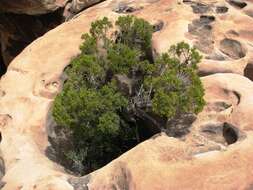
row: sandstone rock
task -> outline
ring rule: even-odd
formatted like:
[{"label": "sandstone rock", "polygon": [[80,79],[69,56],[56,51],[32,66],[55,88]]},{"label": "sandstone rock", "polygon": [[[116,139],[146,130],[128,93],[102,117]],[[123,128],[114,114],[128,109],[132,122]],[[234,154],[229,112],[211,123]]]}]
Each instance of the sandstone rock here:
[{"label": "sandstone rock", "polygon": [[228,8],[224,6],[219,6],[217,7],[216,8],[216,13],[218,13],[222,14],[227,12],[228,10]]},{"label": "sandstone rock", "polygon": [[208,10],[209,12],[211,8],[208,4],[197,2],[191,1],[188,3],[190,3],[194,13],[199,14],[203,14],[208,12]]},{"label": "sandstone rock", "polygon": [[140,6],[136,6],[130,5],[131,3],[130,4],[125,1],[125,2],[123,1],[121,2],[119,2],[113,10],[114,12],[119,13],[132,13],[141,9],[143,8]]},{"label": "sandstone rock", "polygon": [[162,20],[158,20],[154,25],[153,23],[153,28],[154,32],[157,32],[163,29],[164,26],[164,22]]},{"label": "sandstone rock", "polygon": [[224,53],[230,57],[234,59],[239,59],[245,57],[246,53],[244,48],[241,44],[241,43],[233,39],[226,39],[228,38],[224,39],[220,42],[220,50]]},{"label": "sandstone rock", "polygon": [[[210,8],[204,14],[211,13],[215,20],[212,25],[213,52],[220,52],[226,59],[222,60],[203,59],[199,69],[209,75],[202,78],[205,90],[206,107],[198,116],[187,135],[179,139],[168,136],[162,133],[140,144],[106,166],[84,177],[79,178],[66,173],[62,167],[46,158],[45,151],[50,144],[48,140],[48,130],[49,132],[48,116],[55,93],[60,91],[61,85],[53,83],[61,80],[61,74],[65,66],[69,64],[70,60],[79,53],[79,47],[82,33],[88,31],[91,22],[97,18],[107,16],[114,21],[119,14],[113,11],[117,4],[114,0],[109,0],[88,9],[72,20],[47,33],[32,43],[12,61],[6,74],[0,80],[0,128],[2,136],[1,147],[4,160],[5,174],[0,185],[3,190],[14,190],[18,189],[29,190],[33,189],[46,190],[62,190],[85,189],[97,190],[126,189],[140,190],[193,189],[220,189],[224,190],[237,189],[252,189],[253,179],[252,175],[253,145],[253,82],[242,75],[245,68],[252,58],[252,45],[253,38],[250,31],[253,21],[252,17],[247,16],[241,9],[236,9],[222,0],[216,2],[207,1],[202,2]],[[164,25],[162,29],[154,33],[153,42],[154,51],[160,53],[166,51],[170,45],[183,40],[193,44],[198,39],[199,34],[194,35],[188,31],[188,25],[200,19],[200,15],[193,12],[191,5],[168,0],[142,0],[129,2],[127,6],[143,8],[132,13],[153,23],[157,23],[157,20],[163,21]],[[246,46],[245,56],[238,59],[233,59],[219,51],[219,42],[226,38],[235,40]],[[215,7],[225,4],[229,7],[227,14],[215,13]],[[234,29],[239,35],[228,33]],[[252,2],[247,1],[247,7],[251,6]],[[218,126],[210,127],[214,124],[219,124]],[[208,56],[209,52],[203,55]]]},{"label": "sandstone rock", "polygon": [[237,8],[241,9],[247,6],[247,3],[243,1],[239,0],[228,0],[229,3],[233,6]]},{"label": "sandstone rock", "polygon": [[213,28],[212,24],[215,20],[215,17],[213,16],[200,16],[200,18],[195,20],[193,20],[192,24],[189,24],[188,29],[189,33],[195,36],[196,36],[197,41],[195,43],[195,47],[196,47],[201,51],[207,54],[212,52],[214,48],[213,33]]}]

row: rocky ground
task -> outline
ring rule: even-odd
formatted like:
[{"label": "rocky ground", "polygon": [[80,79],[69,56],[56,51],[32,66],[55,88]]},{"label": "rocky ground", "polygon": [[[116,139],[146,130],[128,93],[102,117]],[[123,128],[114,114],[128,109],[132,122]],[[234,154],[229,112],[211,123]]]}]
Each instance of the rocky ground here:
[{"label": "rocky ground", "polygon": [[[127,1],[108,0],[86,10],[67,22],[50,31],[36,40],[11,62],[5,75],[0,80],[0,109],[1,151],[0,170],[3,177],[0,186],[5,190],[92,190],[109,189],[128,190],[203,189],[215,189],[229,190],[233,189],[248,190],[253,189],[253,116],[253,46],[253,0],[221,0],[217,1],[209,0],[197,1],[149,0]],[[80,38],[83,33],[88,31],[91,21],[106,16],[113,20],[124,14],[132,14],[146,19],[154,25],[156,30],[153,37],[154,51],[159,53],[165,51],[170,45],[183,40],[197,47],[205,57],[199,66],[199,70],[205,89],[205,99],[207,103],[204,110],[198,115],[197,120],[193,123],[189,134],[179,139],[169,137],[164,134],[157,135],[135,147],[104,167],[84,177],[77,177],[66,173],[62,167],[49,160],[45,153],[49,145],[48,134],[53,135],[48,118],[52,101],[61,88],[64,68],[79,51]]]}]

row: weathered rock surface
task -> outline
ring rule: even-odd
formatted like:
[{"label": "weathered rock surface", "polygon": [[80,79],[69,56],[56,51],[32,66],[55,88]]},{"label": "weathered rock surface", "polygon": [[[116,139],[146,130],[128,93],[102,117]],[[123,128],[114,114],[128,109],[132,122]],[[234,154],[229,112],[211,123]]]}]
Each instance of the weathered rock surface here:
[{"label": "weathered rock surface", "polygon": [[[0,80],[0,128],[2,139],[0,146],[4,163],[1,172],[5,174],[0,184],[3,190],[71,190],[88,189],[95,190],[128,189],[135,190],[196,189],[220,189],[224,190],[239,189],[248,190],[253,188],[253,146],[253,83],[250,79],[247,65],[252,62],[253,44],[252,28],[253,20],[246,12],[252,9],[252,1],[247,1],[247,6],[238,8],[226,1],[221,0],[216,2],[205,0],[201,4],[189,1],[153,0],[126,1],[122,3],[112,0],[108,0],[100,4],[86,10],[74,19],[50,31],[27,47],[23,52],[12,61],[6,74]],[[202,79],[205,89],[205,97],[207,104],[204,110],[199,114],[190,131],[187,135],[179,139],[160,134],[140,144],[106,166],[84,177],[79,178],[66,173],[62,167],[51,161],[46,157],[45,152],[49,145],[48,138],[48,116],[53,99],[61,88],[62,71],[72,58],[77,55],[82,33],[88,31],[91,22],[100,17],[106,16],[115,21],[117,16],[128,13],[128,11],[119,12],[114,10],[130,10],[131,13],[149,20],[152,24],[164,23],[154,34],[153,41],[155,52],[165,52],[170,45],[183,40],[195,45],[202,51],[205,58],[200,65],[200,74],[205,75]],[[220,42],[225,39],[236,40],[240,44],[231,49],[225,43],[225,50],[230,53],[224,53]],[[200,47],[205,38],[209,40],[204,49]],[[217,7],[227,7],[226,11],[217,11]],[[244,56],[233,56],[238,54],[243,49]]]}]

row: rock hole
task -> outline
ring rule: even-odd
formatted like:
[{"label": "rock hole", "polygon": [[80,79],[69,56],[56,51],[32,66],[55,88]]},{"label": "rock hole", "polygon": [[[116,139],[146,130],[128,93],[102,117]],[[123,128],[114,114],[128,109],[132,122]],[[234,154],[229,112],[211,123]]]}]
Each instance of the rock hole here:
[{"label": "rock hole", "polygon": [[144,7],[135,7],[128,5],[125,3],[121,3],[119,4],[118,4],[116,8],[113,9],[114,12],[119,13],[132,13],[136,11],[140,10]]},{"label": "rock hole", "polygon": [[229,2],[228,0],[229,4],[236,8],[242,9],[243,8],[247,6],[247,3],[244,2],[240,0],[229,0]]},{"label": "rock hole", "polygon": [[212,27],[211,23],[215,21],[215,16],[203,15],[198,19],[196,19],[191,22],[193,23],[188,25],[188,29],[189,33],[197,37],[197,39],[194,43],[194,46],[201,51],[207,54],[213,53],[212,52],[214,48],[214,42],[212,32],[213,27]]},{"label": "rock hole", "polygon": [[200,36],[204,36],[206,37],[211,35],[212,27],[210,24],[215,21],[215,17],[211,16],[207,16],[203,15],[198,19],[196,19],[192,21],[192,24],[189,24],[188,27],[188,31],[193,35]]},{"label": "rock hole", "polygon": [[253,81],[253,61],[252,63],[248,63],[245,68],[244,71],[244,76],[248,78]]},{"label": "rock hole", "polygon": [[201,127],[201,133],[207,138],[214,142],[225,145],[226,146],[230,145],[236,142],[239,138],[239,130],[234,126],[233,125],[226,122],[222,123],[208,123]]},{"label": "rock hole", "polygon": [[194,3],[190,0],[183,0],[183,3],[188,4]]},{"label": "rock hole", "polygon": [[154,135],[161,132],[161,126],[165,126],[166,125],[165,120],[163,120],[159,118],[154,118],[156,117],[152,115],[144,112],[142,110],[138,110],[138,118],[136,121],[136,122],[138,126],[138,133],[140,134],[139,139],[139,141],[144,141],[148,139]]},{"label": "rock hole", "polygon": [[[68,156],[73,156],[73,160],[66,157],[66,153],[69,151],[75,152],[73,147],[75,146],[73,139],[74,137],[72,133],[69,129],[58,126],[56,126],[52,119],[48,127],[48,138],[50,145],[46,150],[46,154],[48,158],[57,163],[63,166],[68,173],[78,176],[82,176],[102,167],[118,157],[125,152],[134,147],[138,144],[158,134],[162,131],[166,133],[167,135],[175,137],[181,137],[189,133],[190,131],[191,124],[195,121],[196,117],[194,114],[186,114],[178,118],[172,120],[166,123],[166,120],[162,118],[158,118],[145,112],[136,110],[138,111],[136,121],[132,121],[128,118],[125,118],[125,121],[129,122],[129,125],[136,130],[136,138],[130,140],[126,142],[119,139],[113,139],[115,146],[114,148],[118,148],[123,145],[124,147],[120,153],[112,156],[108,155],[102,157],[101,161],[99,157],[99,163],[98,161],[98,157],[93,157],[95,153],[85,153],[92,157],[92,162],[90,158],[87,160],[83,158],[81,154],[77,155],[73,154]],[[96,150],[96,155],[100,152]],[[94,166],[95,162],[97,165]]]},{"label": "rock hole", "polygon": [[201,15],[200,18],[200,22],[204,24],[208,24],[214,21],[215,21],[215,17],[213,16],[205,15]]},{"label": "rock hole", "polygon": [[228,12],[228,7],[222,6],[217,6],[215,11],[217,11],[215,12],[219,14],[223,14],[227,12]]},{"label": "rock hole", "polygon": [[203,25],[203,26],[198,23],[192,23],[194,24],[189,24],[188,27],[188,32],[193,35],[200,37],[204,35],[204,36],[208,36],[206,35],[210,36],[212,31],[212,26],[208,25]]},{"label": "rock hole", "polygon": [[207,5],[202,3],[197,2],[196,4],[196,2],[192,2],[192,6],[191,4],[192,9],[195,14],[202,14],[206,13],[211,10],[210,6]]},{"label": "rock hole", "polygon": [[233,94],[236,96],[237,100],[237,105],[239,105],[241,100],[241,96],[238,92],[234,91],[233,90]]},{"label": "rock hole", "polygon": [[156,32],[162,30],[164,26],[164,22],[160,20],[161,21],[159,21],[153,25],[153,32]]},{"label": "rock hole", "polygon": [[242,58],[246,56],[246,50],[239,41],[232,39],[227,38],[223,39],[220,43],[220,50],[225,54],[233,59],[238,59]]},{"label": "rock hole", "polygon": [[234,126],[230,124],[225,122],[223,125],[223,136],[226,141],[227,144],[229,145],[235,143],[238,139],[238,131]]},{"label": "rock hole", "polygon": [[223,124],[219,123],[208,123],[201,127],[201,132],[204,136],[212,141],[225,145],[226,145],[226,141],[223,136]]},{"label": "rock hole", "polygon": [[[161,132],[159,125],[159,121],[148,121],[149,116],[146,114],[141,116],[135,121],[130,121],[126,120],[131,128],[135,129],[136,138],[125,141],[121,140],[119,137],[111,138],[114,143],[114,149],[117,149],[113,153],[108,149],[108,154],[104,154],[101,150],[96,150],[94,153],[94,148],[87,147],[86,152],[75,152],[75,141],[73,140],[75,136],[73,134],[69,129],[60,126],[56,126],[53,121],[48,128],[48,141],[50,142],[50,146],[46,149],[45,153],[48,158],[57,163],[63,166],[68,173],[78,176],[82,176],[102,167],[118,157],[125,152],[134,147],[138,144],[150,138],[154,135]],[[100,143],[102,147],[105,145]],[[116,151],[118,148],[120,151]],[[132,129],[130,132],[133,133]],[[143,113],[139,113],[140,115]],[[103,151],[107,152],[106,150]],[[88,155],[88,157],[85,156]]]},{"label": "rock hole", "polygon": [[200,19],[196,19],[192,21],[192,25],[196,27],[202,27],[208,25],[213,22],[215,21],[215,17],[213,16],[203,15],[198,18]]}]

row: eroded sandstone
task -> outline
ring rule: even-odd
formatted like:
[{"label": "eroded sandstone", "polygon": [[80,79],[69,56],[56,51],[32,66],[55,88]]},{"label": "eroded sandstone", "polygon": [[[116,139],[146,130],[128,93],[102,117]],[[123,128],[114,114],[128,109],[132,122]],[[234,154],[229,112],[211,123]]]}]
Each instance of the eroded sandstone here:
[{"label": "eroded sandstone", "polygon": [[[243,76],[248,65],[252,59],[253,41],[250,27],[253,23],[253,19],[245,14],[244,9],[252,7],[252,2],[248,1],[245,8],[239,9],[222,0],[217,2],[203,1],[204,5],[189,1],[184,3],[167,0],[154,1],[144,0],[128,3],[128,7],[143,7],[131,13],[148,20],[153,24],[164,23],[153,35],[153,44],[154,52],[160,53],[167,50],[170,45],[183,40],[193,45],[208,33],[202,33],[207,25],[211,26],[212,49],[202,52],[204,57],[199,67],[199,72],[206,76],[202,78],[205,89],[206,108],[198,115],[188,134],[179,138],[173,138],[161,133],[142,143],[102,168],[84,177],[77,177],[69,174],[58,164],[48,159],[45,152],[50,145],[48,140],[49,124],[48,117],[54,96],[60,91],[64,76],[61,74],[72,58],[78,54],[82,33],[87,32],[92,21],[105,15],[115,21],[117,16],[127,13],[116,13],[115,8],[119,5],[117,1],[108,0],[84,11],[74,19],[57,27],[32,43],[18,56],[11,63],[6,74],[0,80],[0,128],[2,139],[0,146],[4,163],[4,175],[0,184],[3,190],[29,190],[36,189],[43,190],[118,189],[154,190],[177,189],[251,189],[253,182],[252,171],[253,149],[252,151],[253,137],[252,127],[253,123],[253,82],[247,78]],[[245,47],[244,56],[237,56],[236,59],[220,51],[220,42],[225,39],[234,39]],[[216,12],[216,7],[225,6],[229,9],[224,13]],[[197,29],[189,30],[189,25],[197,22]],[[225,59],[213,59],[213,55],[220,55]],[[204,24],[198,24],[202,17]],[[194,11],[193,4],[198,11]]]}]

